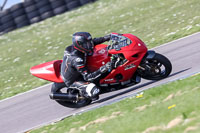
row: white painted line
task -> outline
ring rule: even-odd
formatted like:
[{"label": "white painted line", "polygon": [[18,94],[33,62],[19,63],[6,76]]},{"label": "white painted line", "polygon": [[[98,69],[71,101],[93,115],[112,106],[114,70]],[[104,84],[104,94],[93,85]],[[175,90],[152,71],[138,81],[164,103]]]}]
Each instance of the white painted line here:
[{"label": "white painted line", "polygon": [[48,83],[50,84],[46,84],[44,85],[31,90],[21,93],[18,94],[4,99],[0,100],[0,103],[7,100],[20,96],[27,93],[35,91],[47,86],[51,85],[53,83]]},{"label": "white painted line", "polygon": [[172,44],[173,43],[184,39],[190,37],[200,34],[200,32],[196,32],[196,33],[183,37],[176,40],[174,40],[170,42],[168,42],[164,44],[151,48],[151,49],[155,49],[161,47]]}]

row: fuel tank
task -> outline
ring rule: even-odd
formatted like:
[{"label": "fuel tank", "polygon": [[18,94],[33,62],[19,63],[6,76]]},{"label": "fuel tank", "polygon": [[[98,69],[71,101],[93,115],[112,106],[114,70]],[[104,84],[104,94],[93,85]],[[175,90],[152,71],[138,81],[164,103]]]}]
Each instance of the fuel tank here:
[{"label": "fuel tank", "polygon": [[87,58],[87,62],[86,64],[88,65],[86,65],[89,71],[92,72],[93,72],[97,70],[102,66],[108,62],[109,60],[110,62],[110,57],[108,56],[107,45],[105,44],[99,44],[101,45],[97,45],[94,47],[93,54],[92,56],[88,56]]}]

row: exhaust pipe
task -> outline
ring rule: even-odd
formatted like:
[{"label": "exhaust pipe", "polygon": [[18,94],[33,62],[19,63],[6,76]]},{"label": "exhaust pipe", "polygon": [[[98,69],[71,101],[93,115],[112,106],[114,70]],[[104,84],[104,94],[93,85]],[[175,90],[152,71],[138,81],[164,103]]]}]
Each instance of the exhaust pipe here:
[{"label": "exhaust pipe", "polygon": [[51,99],[56,100],[70,101],[76,101],[78,98],[78,96],[76,95],[64,93],[52,93],[49,95]]}]

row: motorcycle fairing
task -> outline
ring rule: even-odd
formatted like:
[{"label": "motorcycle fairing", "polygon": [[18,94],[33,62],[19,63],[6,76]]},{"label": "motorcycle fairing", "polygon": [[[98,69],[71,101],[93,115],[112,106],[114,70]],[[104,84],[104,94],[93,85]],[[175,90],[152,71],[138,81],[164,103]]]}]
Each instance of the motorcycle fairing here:
[{"label": "motorcycle fairing", "polygon": [[60,74],[60,68],[62,61],[63,60],[56,60],[52,61],[41,64],[35,66],[30,69],[30,73],[35,76],[39,78],[54,82],[61,83],[63,82],[62,78]]},{"label": "motorcycle fairing", "polygon": [[99,69],[100,67],[101,66],[108,62],[109,60],[110,62],[110,58],[108,58],[108,53],[107,46],[109,45],[103,44],[98,44],[100,45],[96,45],[93,50],[93,54],[92,56],[88,56],[87,59],[86,66],[87,64],[87,69],[91,72],[93,72]]},{"label": "motorcycle fairing", "polygon": [[[117,67],[116,69],[112,70],[110,74],[105,77],[105,78],[100,80],[100,84],[111,84],[128,81],[129,80],[133,77],[133,75],[137,69],[137,68],[140,63],[142,59],[145,55],[147,51],[147,48],[144,42],[142,41],[137,37],[131,34],[123,34],[123,36],[124,36],[131,40],[132,43],[129,45],[125,45],[124,47],[120,47],[120,51],[119,49],[112,49],[108,50],[108,56],[112,54],[123,54],[124,56],[127,60],[123,65]],[[120,80],[116,78],[119,73],[122,77]],[[113,33],[116,34],[118,33]]]}]

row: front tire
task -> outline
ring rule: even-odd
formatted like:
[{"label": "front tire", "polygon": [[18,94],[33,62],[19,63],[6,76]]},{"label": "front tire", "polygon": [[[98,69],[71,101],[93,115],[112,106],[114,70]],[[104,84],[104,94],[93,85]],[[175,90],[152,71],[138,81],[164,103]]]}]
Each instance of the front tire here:
[{"label": "front tire", "polygon": [[172,66],[170,61],[169,60],[169,59],[164,56],[160,54],[156,53],[156,55],[151,59],[145,59],[143,60],[138,68],[138,72],[141,77],[145,79],[152,80],[159,80],[165,78],[170,74],[172,70]]}]

